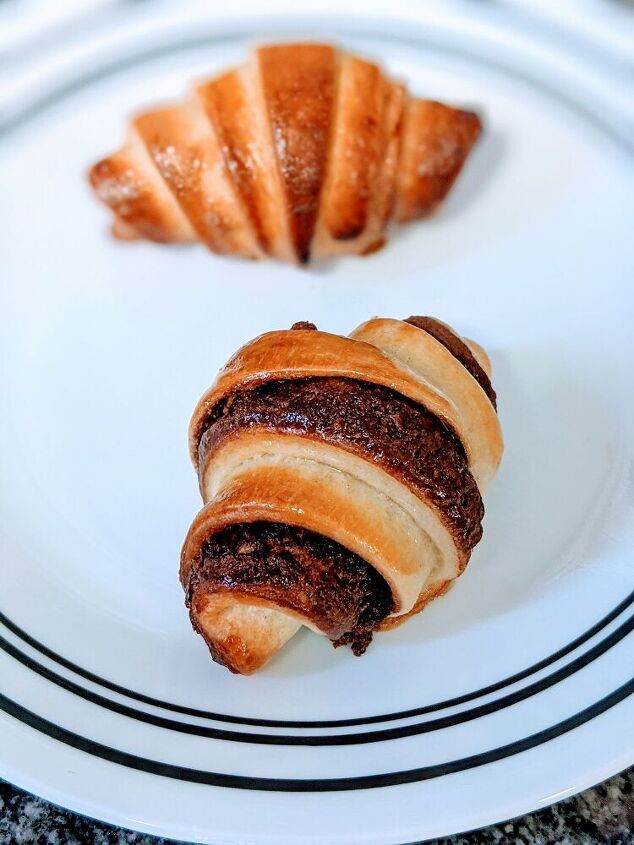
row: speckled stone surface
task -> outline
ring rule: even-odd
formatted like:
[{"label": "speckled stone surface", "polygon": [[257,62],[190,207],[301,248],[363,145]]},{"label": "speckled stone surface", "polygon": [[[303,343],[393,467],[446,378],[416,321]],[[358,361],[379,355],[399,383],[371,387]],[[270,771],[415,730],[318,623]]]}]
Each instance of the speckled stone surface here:
[{"label": "speckled stone surface", "polygon": [[[437,840],[436,845],[486,845],[490,843],[530,845],[634,845],[634,768],[597,787],[552,807],[510,823],[495,826],[476,832],[447,839]],[[167,840],[120,830],[94,822],[59,809],[41,800],[19,791],[0,780],[0,845],[156,845],[163,845]]]}]

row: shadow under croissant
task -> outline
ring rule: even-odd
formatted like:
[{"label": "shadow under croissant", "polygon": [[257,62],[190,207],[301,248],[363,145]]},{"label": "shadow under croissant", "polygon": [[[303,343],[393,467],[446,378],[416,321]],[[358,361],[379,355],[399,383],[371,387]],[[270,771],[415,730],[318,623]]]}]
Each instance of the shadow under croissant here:
[{"label": "shadow under croissant", "polygon": [[[496,514],[495,520],[484,518],[484,536],[465,571],[448,592],[431,602],[423,611],[392,631],[376,632],[365,656],[359,661],[344,649],[337,649],[335,658],[330,641],[302,628],[269,663],[266,670],[277,676],[297,676],[331,670],[341,659],[354,666],[385,649],[450,637],[497,616],[504,616],[529,603],[537,594],[572,568],[593,565],[599,561],[607,536],[605,529],[606,502],[625,495],[621,489],[627,482],[628,462],[625,458],[606,462],[602,449],[590,455],[585,444],[598,441],[595,432],[603,432],[602,443],[618,457],[620,440],[616,414],[606,405],[605,397],[592,396],[583,380],[571,378],[569,371],[542,353],[544,377],[537,396],[526,391],[523,364],[540,367],[540,351],[535,348],[515,347],[504,355],[493,353],[491,357],[502,402],[500,411],[507,433],[507,452],[499,475],[488,494],[488,509]],[[577,431],[563,442],[561,437],[545,438],[551,429],[571,432],[574,423]],[[578,479],[575,501],[566,507],[571,477]],[[517,630],[518,649],[534,632]],[[523,455],[535,456],[528,475]],[[543,526],[540,537],[535,534],[535,525]],[[548,420],[541,411],[549,407]],[[518,548],[527,550],[518,558]]]},{"label": "shadow under croissant", "polygon": [[[440,224],[457,222],[458,226],[461,219],[490,187],[494,175],[503,165],[508,153],[508,141],[502,132],[494,128],[489,129],[485,123],[485,130],[474,147],[446,199],[428,216],[421,221],[416,221],[405,224],[391,224],[386,231],[386,241],[383,248],[366,256],[343,256],[320,259],[301,268],[306,275],[317,277],[321,281],[331,281],[327,277],[332,276],[333,283],[340,284],[339,276],[334,276],[332,272],[342,264],[348,273],[363,274],[364,282],[368,283],[367,273],[371,271],[372,276],[384,272],[372,266],[376,261],[376,256],[383,257],[384,253],[396,253],[411,241],[415,229],[414,237],[418,243],[428,235],[434,234],[428,231],[436,222]],[[404,261],[400,272],[405,272],[409,264],[417,270],[421,269],[421,253],[416,249],[414,262],[401,252],[400,261]],[[452,255],[456,244],[451,244]],[[416,228],[422,223],[423,228]]]},{"label": "shadow under croissant", "polygon": [[[434,601],[421,614],[380,641],[448,637],[494,617],[513,614],[574,569],[599,565],[611,531],[606,521],[609,502],[627,500],[627,478],[632,469],[632,458],[623,454],[623,442],[617,409],[610,407],[609,397],[599,395],[546,350],[518,346],[501,355],[493,350],[491,357],[500,402],[499,411],[506,437],[505,458],[486,498],[483,537],[462,576],[448,594]],[[538,392],[530,392],[526,387],[529,371],[541,373]],[[518,643],[525,634],[532,637],[531,631],[517,631]],[[598,444],[591,453],[588,444]]]}]

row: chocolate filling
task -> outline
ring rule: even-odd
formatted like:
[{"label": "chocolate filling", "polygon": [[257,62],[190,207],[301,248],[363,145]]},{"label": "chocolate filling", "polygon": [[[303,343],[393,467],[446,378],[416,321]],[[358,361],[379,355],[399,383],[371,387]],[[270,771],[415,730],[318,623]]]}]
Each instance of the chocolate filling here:
[{"label": "chocolate filling", "polygon": [[[314,622],[333,642],[335,646],[349,644],[356,655],[362,654],[372,640],[372,629],[392,611],[391,592],[385,580],[369,565],[358,556],[331,540],[308,530],[279,523],[256,522],[232,525],[212,536],[203,547],[200,558],[191,568],[186,590],[188,608],[193,606],[197,593],[231,591],[251,595],[297,612]],[[214,660],[222,662],[212,643],[208,643]],[[191,621],[197,627],[194,613]]]},{"label": "chocolate filling", "polygon": [[298,321],[291,326],[291,330],[307,330],[316,331],[317,329],[316,325],[309,321]]},{"label": "chocolate filling", "polygon": [[372,461],[403,482],[433,505],[448,528],[465,559],[481,537],[481,521],[484,511],[477,485],[468,468],[465,452],[459,439],[432,414],[416,403],[385,387],[339,377],[319,377],[287,381],[275,381],[235,394],[215,410],[215,418],[208,423],[198,447],[199,466],[203,468],[210,452],[234,432],[256,427],[267,431],[284,432],[327,442]]},{"label": "chocolate filling", "polygon": [[432,336],[440,343],[459,361],[478,383],[484,391],[495,409],[496,407],[496,395],[488,375],[480,365],[468,346],[448,328],[435,318],[422,316],[412,316],[404,321],[418,328],[422,329]]}]

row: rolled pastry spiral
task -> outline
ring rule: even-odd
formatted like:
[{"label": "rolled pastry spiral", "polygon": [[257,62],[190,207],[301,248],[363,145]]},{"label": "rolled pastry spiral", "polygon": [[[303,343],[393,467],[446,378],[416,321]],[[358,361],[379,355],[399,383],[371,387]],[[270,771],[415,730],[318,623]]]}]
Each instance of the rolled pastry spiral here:
[{"label": "rolled pastry spiral", "polygon": [[383,245],[389,221],[406,222],[430,214],[449,191],[482,128],[478,115],[432,101],[410,97],[401,83],[387,79],[378,66],[324,44],[301,43],[264,46],[254,50],[244,65],[197,85],[183,103],[148,111],[132,119],[123,148],[91,167],[90,180],[97,195],[114,213],[113,233],[119,237],[175,243],[199,241],[215,252],[257,259],[268,256],[297,263],[341,254],[374,252]]},{"label": "rolled pastry spiral", "polygon": [[444,592],[464,569],[482,533],[482,495],[500,463],[503,446],[487,354],[475,342],[462,338],[443,322],[427,316],[404,320],[373,318],[345,337],[319,331],[311,323],[298,323],[289,330],[265,333],[243,347],[231,358],[196,407],[189,428],[190,450],[205,504],[188,531],[181,555],[180,575],[193,627],[203,636],[214,659],[234,672],[250,674],[263,666],[304,625],[361,655],[376,630],[387,630],[423,608],[433,598]]}]

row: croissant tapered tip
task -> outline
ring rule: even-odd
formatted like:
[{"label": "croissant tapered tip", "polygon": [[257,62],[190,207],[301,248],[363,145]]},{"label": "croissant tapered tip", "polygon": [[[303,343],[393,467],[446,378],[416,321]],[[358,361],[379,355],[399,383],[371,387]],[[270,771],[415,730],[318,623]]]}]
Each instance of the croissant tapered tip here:
[{"label": "croissant tapered tip", "polygon": [[397,187],[397,193],[395,217],[398,222],[405,222],[427,216],[432,213],[445,198],[463,167],[468,156],[482,131],[482,121],[476,113],[451,107],[435,101],[411,100],[407,111]]},{"label": "croissant tapered tip", "polygon": [[299,629],[300,622],[287,614],[247,597],[229,593],[205,594],[202,590],[190,610],[190,616],[193,626],[203,637],[214,660],[230,669],[235,674],[250,675],[262,668]]}]

